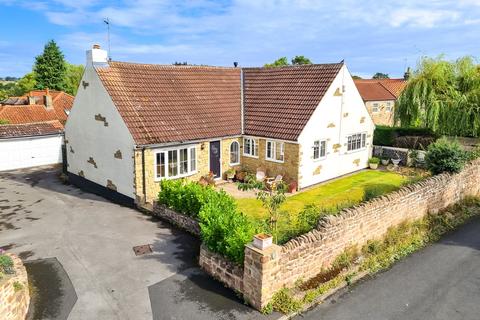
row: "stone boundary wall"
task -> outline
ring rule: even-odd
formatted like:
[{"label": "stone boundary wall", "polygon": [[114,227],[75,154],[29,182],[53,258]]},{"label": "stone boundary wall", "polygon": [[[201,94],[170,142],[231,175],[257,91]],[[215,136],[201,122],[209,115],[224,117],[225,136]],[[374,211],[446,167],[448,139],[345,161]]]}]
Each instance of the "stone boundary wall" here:
[{"label": "stone boundary wall", "polygon": [[420,219],[430,212],[435,213],[459,201],[468,196],[476,196],[480,194],[480,161],[476,159],[474,163],[468,165],[461,173],[453,175],[446,173],[428,178],[415,184],[404,187],[397,191],[375,199],[352,208],[343,210],[338,216],[328,216],[320,220],[317,229],[291,240],[282,246],[279,261],[280,268],[273,277],[268,290],[271,294],[285,286],[292,286],[299,278],[308,279],[318,274],[322,268],[328,268],[335,258],[348,247],[354,245],[361,246],[371,239],[381,238],[389,228],[408,220]]},{"label": "stone boundary wall", "polygon": [[200,267],[213,277],[223,283],[228,287],[243,294],[243,279],[244,269],[220,255],[210,251],[202,244],[200,251],[199,262]]},{"label": "stone boundary wall", "polygon": [[[3,320],[24,320],[26,316],[30,302],[30,298],[27,272],[20,258],[13,254],[8,253],[5,254],[11,257],[14,263],[15,275],[4,275],[4,279],[0,279],[0,318]],[[16,290],[13,283],[19,283],[22,287]]]},{"label": "stone boundary wall", "polygon": [[235,290],[243,293],[245,299],[254,307],[260,310],[267,305],[274,293],[285,287],[293,287],[296,281],[300,279],[306,280],[315,276],[324,268],[328,268],[335,258],[351,245],[361,246],[371,239],[378,239],[384,236],[388,229],[405,221],[420,219],[428,213],[435,213],[467,197],[480,195],[480,160],[476,160],[459,173],[454,175],[446,173],[428,178],[415,184],[406,186],[397,191],[342,211],[336,216],[328,216],[321,219],[316,229],[291,240],[282,246],[275,245],[263,250],[256,248],[250,243],[245,246],[245,257],[242,277],[240,268],[233,273],[231,265],[223,258],[215,254],[203,252],[200,257],[200,265],[210,274]]},{"label": "stone boundary wall", "polygon": [[161,205],[156,202],[154,202],[152,211],[153,215],[165,220],[194,235],[200,237],[200,229],[199,222],[195,219],[185,215],[172,210],[163,205]]}]

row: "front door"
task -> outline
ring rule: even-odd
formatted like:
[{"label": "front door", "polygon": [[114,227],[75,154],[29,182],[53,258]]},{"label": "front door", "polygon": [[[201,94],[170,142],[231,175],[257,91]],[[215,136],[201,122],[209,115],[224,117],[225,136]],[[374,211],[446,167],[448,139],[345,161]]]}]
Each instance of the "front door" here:
[{"label": "front door", "polygon": [[211,141],[210,144],[210,157],[209,155],[210,163],[210,170],[214,175],[215,178],[219,178],[221,176],[220,155],[220,141]]}]

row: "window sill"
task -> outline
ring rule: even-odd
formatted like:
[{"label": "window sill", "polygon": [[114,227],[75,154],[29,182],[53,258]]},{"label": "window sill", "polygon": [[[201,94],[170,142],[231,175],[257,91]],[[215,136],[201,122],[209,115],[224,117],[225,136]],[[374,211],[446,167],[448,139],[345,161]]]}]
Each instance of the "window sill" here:
[{"label": "window sill", "polygon": [[320,162],[326,159],[328,157],[326,156],[323,157],[315,159],[313,159],[313,162]]},{"label": "window sill", "polygon": [[243,154],[244,157],[246,157],[258,159],[260,157],[256,156],[255,156],[247,154]]},{"label": "window sill", "polygon": [[277,163],[284,163],[284,159],[283,161],[273,159],[269,159],[267,158],[264,160]]},{"label": "window sill", "polygon": [[153,180],[156,182],[160,182],[162,180],[172,180],[184,178],[192,176],[198,173],[198,171],[193,171],[187,174],[180,175],[173,177],[157,177]]},{"label": "window sill", "polygon": [[236,162],[238,163],[229,163],[229,166],[236,166],[240,165],[240,162]]},{"label": "window sill", "polygon": [[358,149],[347,151],[346,150],[345,154],[352,154],[367,150],[367,147],[363,147],[365,148]]}]

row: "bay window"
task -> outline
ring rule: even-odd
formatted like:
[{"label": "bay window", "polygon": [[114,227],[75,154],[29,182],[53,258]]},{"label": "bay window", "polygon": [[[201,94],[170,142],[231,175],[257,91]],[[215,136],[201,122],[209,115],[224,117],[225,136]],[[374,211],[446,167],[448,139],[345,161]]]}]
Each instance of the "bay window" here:
[{"label": "bay window", "polygon": [[196,172],[196,147],[187,147],[183,148],[173,149],[162,151],[157,152],[155,158],[155,179],[168,178],[175,178],[190,175]]}]

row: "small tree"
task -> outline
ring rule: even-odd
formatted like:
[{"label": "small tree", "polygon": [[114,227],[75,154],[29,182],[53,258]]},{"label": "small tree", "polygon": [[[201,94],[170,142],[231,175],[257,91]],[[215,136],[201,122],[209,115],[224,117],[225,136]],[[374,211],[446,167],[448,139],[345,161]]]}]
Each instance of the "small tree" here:
[{"label": "small tree", "polygon": [[66,84],[65,91],[68,93],[72,95],[76,95],[81,79],[83,75],[84,68],[83,65],[75,65],[68,63],[67,62],[66,80]]},{"label": "small tree", "polygon": [[271,233],[272,233],[274,242],[277,243],[278,241],[278,235],[277,224],[279,217],[280,212],[279,209],[281,205],[285,202],[286,198],[285,193],[284,195],[285,189],[283,186],[279,187],[274,183],[269,191],[264,191],[262,190],[257,193],[257,199],[262,200],[262,206],[268,210],[269,218],[267,222]]},{"label": "small tree", "polygon": [[374,74],[372,78],[375,79],[389,79],[389,75],[385,73],[378,72]]},{"label": "small tree", "polygon": [[457,141],[450,141],[444,137],[429,145],[425,158],[427,167],[431,172],[433,174],[439,174],[443,172],[457,173],[462,170],[468,158],[467,152],[465,152]]},{"label": "small tree", "polygon": [[64,91],[66,87],[66,76],[67,68],[64,56],[60,49],[54,40],[51,40],[45,45],[43,53],[35,58],[34,70],[37,89],[47,89],[45,88]]},{"label": "small tree", "polygon": [[13,89],[12,94],[13,95],[17,96],[21,96],[30,91],[34,90],[36,86],[36,83],[35,76],[34,72],[30,72],[25,75],[19,80],[18,81]]}]

